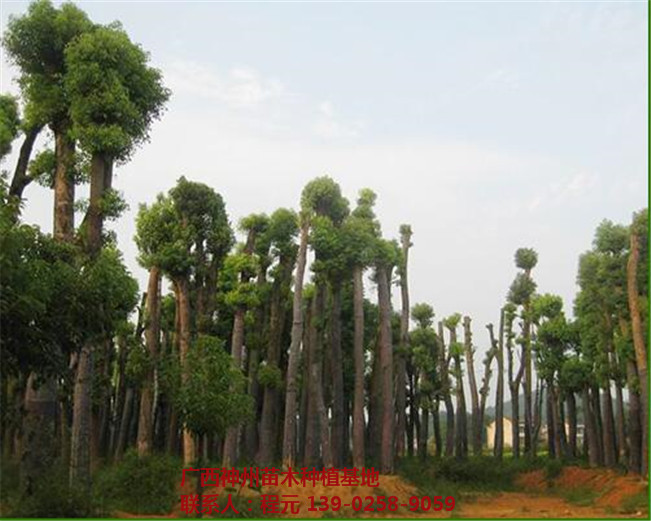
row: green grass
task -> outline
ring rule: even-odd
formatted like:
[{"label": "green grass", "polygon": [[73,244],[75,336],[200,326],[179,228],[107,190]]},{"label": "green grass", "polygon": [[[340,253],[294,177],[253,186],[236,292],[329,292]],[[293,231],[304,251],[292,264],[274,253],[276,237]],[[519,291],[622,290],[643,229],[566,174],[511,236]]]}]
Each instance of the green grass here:
[{"label": "green grass", "polygon": [[573,504],[579,506],[591,506],[600,495],[600,493],[590,488],[584,487],[570,489],[560,494],[564,499]]},{"label": "green grass", "polygon": [[623,514],[633,514],[640,511],[644,512],[644,511],[648,512],[649,508],[649,498],[648,491],[645,490],[640,492],[637,494],[628,497],[623,500],[620,506],[619,512]]}]

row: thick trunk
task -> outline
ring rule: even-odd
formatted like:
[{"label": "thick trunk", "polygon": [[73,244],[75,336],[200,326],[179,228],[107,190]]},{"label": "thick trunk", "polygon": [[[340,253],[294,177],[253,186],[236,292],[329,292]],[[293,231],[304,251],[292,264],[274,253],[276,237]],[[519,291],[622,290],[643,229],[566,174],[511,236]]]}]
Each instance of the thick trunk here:
[{"label": "thick trunk", "polygon": [[145,375],[141,390],[137,442],[137,453],[142,456],[149,453],[152,449],[153,435],[153,398],[154,376],[154,366],[159,350],[160,324],[160,289],[161,273],[158,267],[154,266],[150,268],[146,302],[146,319],[145,340],[149,358],[151,362]]},{"label": "thick trunk", "polygon": [[635,472],[641,472],[642,459],[642,428],[641,419],[643,416],[643,412],[641,408],[641,402],[640,395],[637,389],[638,381],[637,372],[634,361],[629,359],[626,366],[627,372],[627,384],[629,391],[629,408],[628,421],[629,443],[629,468]]},{"label": "thick trunk", "polygon": [[[244,340],[244,326],[245,310],[240,306],[235,313],[232,333],[231,354],[235,367],[241,370],[242,360],[242,351]],[[239,426],[229,427],[227,431],[224,443],[222,464],[224,468],[229,468],[233,467],[237,459],[237,449],[240,430]]]},{"label": "thick trunk", "polygon": [[323,376],[323,354],[324,332],[323,328],[325,307],[325,287],[321,284],[317,284],[316,292],[314,300],[313,315],[312,319],[315,323],[316,334],[313,340],[313,355],[311,367],[311,380],[310,384],[314,387],[314,393],[315,407],[319,423],[319,433],[321,445],[321,456],[322,462],[325,468],[331,468],[333,464],[332,446],[331,442],[327,409],[325,404],[323,388],[324,379]]},{"label": "thick trunk", "polygon": [[79,489],[89,492],[91,483],[90,448],[92,405],[91,397],[92,379],[93,349],[91,343],[86,343],[79,353],[73,396],[73,421],[71,435],[70,472],[69,476],[70,486]]},{"label": "thick trunk", "polygon": [[435,457],[440,458],[442,454],[442,442],[440,428],[440,419],[439,417],[440,403],[438,399],[436,399],[433,412],[433,425],[435,444]]},{"label": "thick trunk", "polygon": [[617,441],[617,458],[619,462],[624,462],[628,451],[626,439],[624,405],[622,387],[617,381],[615,384],[616,412],[615,418]]},{"label": "thick trunk", "polygon": [[420,429],[418,438],[418,455],[421,460],[425,460],[427,456],[427,444],[429,436],[429,411],[426,407],[421,408],[421,412]]},{"label": "thick trunk", "polygon": [[612,400],[610,392],[609,381],[602,391],[603,431],[604,462],[607,467],[615,467],[617,460],[616,453],[614,415],[613,413]]},{"label": "thick trunk", "polygon": [[[320,457],[320,435],[319,426],[320,424],[315,389],[315,385],[306,385],[302,387],[307,396],[307,410],[305,420],[306,424],[304,446],[304,460],[305,466],[309,468],[313,466],[318,465]],[[315,354],[314,350],[316,342],[317,334],[316,325],[313,314],[313,306],[314,302],[311,298],[305,301],[305,322],[304,347],[303,352],[305,356],[305,368],[304,373],[306,382],[312,382],[312,373]]]},{"label": "thick trunk", "polygon": [[293,317],[286,382],[285,409],[283,433],[283,448],[282,459],[284,468],[295,466],[296,444],[297,384],[296,380],[300,355],[300,348],[303,332],[303,312],[302,308],[303,294],[303,281],[305,269],[309,226],[307,219],[303,218],[301,226],[299,249],[297,259],[297,268],[294,282]]},{"label": "thick trunk", "polygon": [[[280,367],[282,336],[286,315],[284,303],[284,295],[289,289],[291,282],[293,259],[281,258],[279,262],[282,267],[281,274],[274,280],[270,304],[269,335],[266,362],[271,367]],[[276,455],[277,423],[277,415],[276,406],[278,398],[278,390],[267,385],[264,389],[260,426],[259,450],[257,459],[259,464],[264,467],[269,465]]]},{"label": "thick trunk", "polygon": [[332,462],[336,468],[342,468],[348,451],[344,444],[344,393],[343,360],[341,340],[341,282],[337,280],[331,282],[331,312],[330,329],[332,388],[332,425],[331,434]]},{"label": "thick trunk", "polygon": [[[181,378],[184,383],[190,376],[186,361],[190,349],[191,337],[190,297],[188,280],[184,277],[181,277],[176,280],[175,285],[178,314],[178,328],[179,354],[181,365]],[[184,465],[189,466],[195,459],[195,441],[191,432],[184,425],[183,430],[183,461]]]},{"label": "thick trunk", "polygon": [[24,442],[20,468],[22,488],[26,495],[31,495],[34,491],[35,482],[42,481],[44,473],[50,469],[54,463],[57,455],[55,428],[57,411],[56,390],[56,381],[50,377],[37,387],[37,376],[32,372],[28,378],[25,391],[24,404],[25,414],[23,422]]},{"label": "thick trunk", "polygon": [[54,219],[53,236],[58,239],[67,240],[72,240],[74,233],[74,210],[75,186],[73,173],[75,146],[74,141],[68,137],[69,124],[62,124],[54,128],[56,165],[54,177]]},{"label": "thick trunk", "polygon": [[354,340],[353,353],[355,370],[353,416],[353,467],[363,468],[365,463],[364,428],[364,318],[363,295],[363,268],[357,265],[353,271],[353,289],[354,293],[353,297],[354,315]]},{"label": "thick trunk", "polygon": [[381,466],[381,473],[392,473],[394,469],[394,446],[393,442],[394,426],[394,410],[393,373],[393,355],[391,341],[391,315],[389,281],[388,269],[380,264],[377,268],[378,290],[378,303],[380,316],[379,329],[380,364],[382,387],[382,421]]},{"label": "thick trunk", "polygon": [[584,413],[585,423],[585,427],[584,442],[587,446],[588,458],[590,466],[595,467],[599,465],[599,460],[598,433],[595,418],[595,416],[590,397],[588,388],[587,387],[582,390],[582,405]]},{"label": "thick trunk", "polygon": [[649,420],[649,394],[647,364],[648,355],[646,349],[639,306],[639,296],[637,276],[640,253],[639,238],[633,229],[630,235],[630,252],[627,264],[627,290],[628,302],[631,319],[631,326],[640,391],[642,438],[641,473],[645,477],[648,473],[648,448],[649,440],[648,436]]}]

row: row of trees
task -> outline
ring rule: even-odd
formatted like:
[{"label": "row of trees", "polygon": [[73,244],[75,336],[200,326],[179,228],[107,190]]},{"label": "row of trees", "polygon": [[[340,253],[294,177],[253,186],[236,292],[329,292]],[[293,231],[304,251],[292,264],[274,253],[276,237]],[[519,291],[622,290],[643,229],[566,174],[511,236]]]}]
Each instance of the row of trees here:
[{"label": "row of trees", "polygon": [[[222,196],[207,185],[180,178],[172,189],[138,210],[136,238],[140,263],[149,273],[146,292],[140,295],[104,222],[119,215],[125,206],[113,185],[113,164],[124,162],[147,138],[150,125],[161,115],[169,93],[144,51],[116,24],[98,26],[71,3],[56,8],[47,0],[38,0],[24,16],[11,19],[2,44],[20,71],[21,98],[0,97],[0,151],[6,157],[17,139],[21,140],[14,173],[0,182],[1,210],[2,456],[20,458],[24,493],[33,494],[40,474],[58,460],[68,466],[71,485],[89,487],[93,468],[101,461],[118,460],[130,446],[143,455],[156,451],[182,455],[186,465],[201,458],[231,466],[238,463],[292,466],[378,466],[384,472],[394,472],[396,459],[415,454],[425,458],[432,439],[434,455],[464,457],[483,453],[483,429],[492,376],[497,374],[495,456],[504,457],[504,395],[507,386],[512,402],[514,457],[533,457],[539,449],[541,425],[546,415],[549,454],[556,458],[586,456],[593,465],[623,463],[646,475],[648,456],[648,402],[647,359],[648,251],[646,211],[636,214],[630,227],[604,221],[598,228],[592,250],[581,257],[573,321],[565,318],[561,297],[537,293],[533,273],[538,260],[535,250],[522,248],[515,253],[517,272],[499,316],[499,326],[487,325],[488,348],[479,369],[470,317],[454,314],[434,323],[434,311],[428,303],[410,304],[408,274],[412,229],[403,224],[397,240],[386,240],[374,212],[376,196],[371,189],[361,189],[353,208],[333,179],[319,176],[303,188],[298,211],[286,208],[240,219],[238,244]],[[35,180],[54,191],[54,216],[52,237],[19,221],[24,191]],[[76,185],[90,182],[89,201],[76,199]],[[524,447],[519,444],[520,393],[523,397]],[[579,423],[586,424],[585,444],[577,446]],[[37,152],[37,135],[53,137]],[[400,302],[391,302],[393,285],[400,286]],[[75,227],[75,210],[84,215]]]}]

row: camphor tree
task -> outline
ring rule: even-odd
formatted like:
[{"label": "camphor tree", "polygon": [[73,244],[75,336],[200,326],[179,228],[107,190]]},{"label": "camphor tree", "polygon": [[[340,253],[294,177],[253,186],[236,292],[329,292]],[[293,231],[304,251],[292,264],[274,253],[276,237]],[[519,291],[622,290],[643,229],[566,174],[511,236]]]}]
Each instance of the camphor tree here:
[{"label": "camphor tree", "polygon": [[525,452],[529,457],[533,457],[535,450],[533,439],[534,433],[532,399],[533,377],[533,370],[531,342],[531,316],[530,305],[531,299],[536,289],[536,285],[531,276],[532,269],[536,266],[538,258],[536,251],[529,248],[521,248],[516,251],[515,256],[516,267],[522,270],[516,277],[509,290],[508,301],[521,308],[522,328],[522,359],[524,370],[524,432]]}]

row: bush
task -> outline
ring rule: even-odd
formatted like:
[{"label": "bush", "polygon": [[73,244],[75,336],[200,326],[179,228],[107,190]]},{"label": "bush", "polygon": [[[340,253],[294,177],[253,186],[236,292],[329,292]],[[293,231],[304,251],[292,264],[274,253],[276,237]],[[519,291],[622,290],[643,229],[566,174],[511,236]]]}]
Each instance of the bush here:
[{"label": "bush", "polygon": [[128,451],[121,462],[101,470],[95,478],[94,496],[96,504],[100,506],[103,512],[108,513],[112,510],[121,510],[137,514],[160,514],[169,513],[177,502],[179,497],[176,485],[181,479],[181,465],[179,461],[168,456],[158,455],[151,455],[139,457],[135,451]]},{"label": "bush", "polygon": [[[33,483],[31,494],[21,496],[17,478],[13,496],[10,501],[10,516],[15,517],[58,518],[68,518],[87,517],[93,513],[92,499],[78,489],[69,489],[68,484],[68,469],[57,464]],[[5,483],[3,474],[3,488]]]}]

